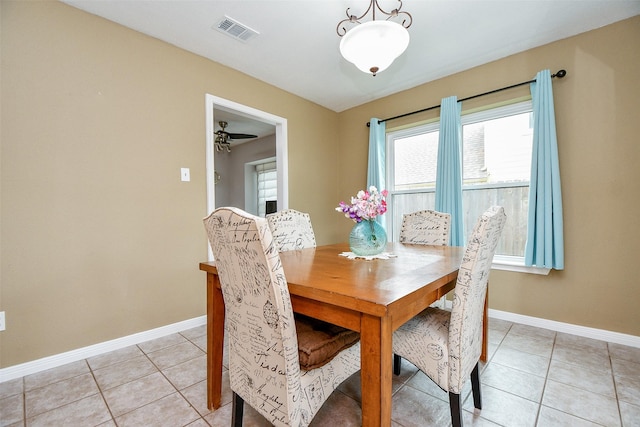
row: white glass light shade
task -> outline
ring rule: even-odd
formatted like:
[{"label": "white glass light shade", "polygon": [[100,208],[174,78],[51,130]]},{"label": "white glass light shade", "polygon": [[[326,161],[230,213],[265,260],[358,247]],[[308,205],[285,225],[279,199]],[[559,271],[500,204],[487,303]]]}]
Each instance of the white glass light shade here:
[{"label": "white glass light shade", "polygon": [[390,66],[394,60],[404,52],[408,46],[410,38],[408,31],[400,24],[389,21],[377,21],[373,20],[356,26],[344,35],[340,43],[340,52],[346,60],[356,65],[361,71],[375,74],[384,70]]}]

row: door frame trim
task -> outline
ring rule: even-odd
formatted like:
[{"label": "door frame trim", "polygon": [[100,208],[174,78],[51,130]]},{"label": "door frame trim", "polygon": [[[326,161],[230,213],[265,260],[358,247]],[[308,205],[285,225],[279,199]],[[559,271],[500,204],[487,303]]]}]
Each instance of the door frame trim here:
[{"label": "door frame trim", "polygon": [[221,109],[245,116],[254,120],[274,125],[276,129],[276,153],[278,188],[277,202],[279,210],[288,209],[288,160],[287,119],[229,100],[205,93],[206,135],[206,177],[207,199],[207,215],[215,209],[214,160],[214,151],[215,128],[214,109]]}]

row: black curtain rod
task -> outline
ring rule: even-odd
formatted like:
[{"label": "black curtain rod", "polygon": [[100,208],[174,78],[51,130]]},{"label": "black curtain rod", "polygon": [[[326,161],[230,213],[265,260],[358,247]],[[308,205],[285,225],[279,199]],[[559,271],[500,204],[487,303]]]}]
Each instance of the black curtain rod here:
[{"label": "black curtain rod", "polygon": [[[458,102],[462,102],[487,95],[510,89],[535,82],[537,81],[535,79],[528,81],[519,83],[487,92],[471,96],[458,100]],[[434,106],[415,111],[392,117],[377,121],[381,123],[392,120],[427,111],[435,109],[440,107],[440,105],[436,105]],[[561,78],[565,77],[567,73],[563,68],[556,73],[551,75],[552,79],[556,77]],[[370,127],[370,122],[367,122],[367,127]]]}]

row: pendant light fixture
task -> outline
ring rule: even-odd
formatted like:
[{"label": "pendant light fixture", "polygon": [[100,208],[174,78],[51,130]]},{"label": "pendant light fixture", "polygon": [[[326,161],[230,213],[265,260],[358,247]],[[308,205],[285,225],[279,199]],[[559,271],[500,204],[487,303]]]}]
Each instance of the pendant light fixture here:
[{"label": "pendant light fixture", "polygon": [[[346,11],[347,18],[338,23],[336,31],[342,39],[340,43],[340,52],[346,60],[356,65],[357,68],[364,72],[370,73],[374,76],[379,72],[383,71],[391,65],[393,61],[403,53],[408,46],[410,38],[407,28],[412,24],[412,17],[408,12],[400,11],[402,7],[402,1],[398,0],[399,7],[389,12],[385,12],[379,5],[377,0],[372,0],[366,11],[360,16],[352,15],[348,7]],[[371,12],[372,21],[361,23],[361,20]],[[388,17],[382,20],[376,20],[376,11]],[[404,18],[401,23],[390,20]],[[356,25],[347,31],[347,25]]]}]

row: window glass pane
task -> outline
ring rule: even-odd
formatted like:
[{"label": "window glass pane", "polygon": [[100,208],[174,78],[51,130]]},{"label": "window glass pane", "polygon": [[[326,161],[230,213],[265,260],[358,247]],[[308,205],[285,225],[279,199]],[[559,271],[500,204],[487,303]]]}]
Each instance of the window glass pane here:
[{"label": "window glass pane", "polygon": [[486,182],[488,176],[485,158],[485,122],[479,122],[463,126],[463,176],[464,184],[468,184],[482,182]]},{"label": "window glass pane", "polygon": [[262,163],[256,165],[257,183],[258,207],[258,215],[264,217],[266,212],[266,201],[277,200],[277,173],[276,162],[269,161],[271,162]]},{"label": "window glass pane", "polygon": [[464,185],[524,182],[528,182],[530,178],[530,171],[532,144],[531,112],[519,114],[470,124],[463,126],[463,169]]},{"label": "window glass pane", "polygon": [[394,186],[395,190],[400,190],[414,188],[435,188],[438,141],[439,132],[433,131],[424,134],[396,139],[394,142]]}]

